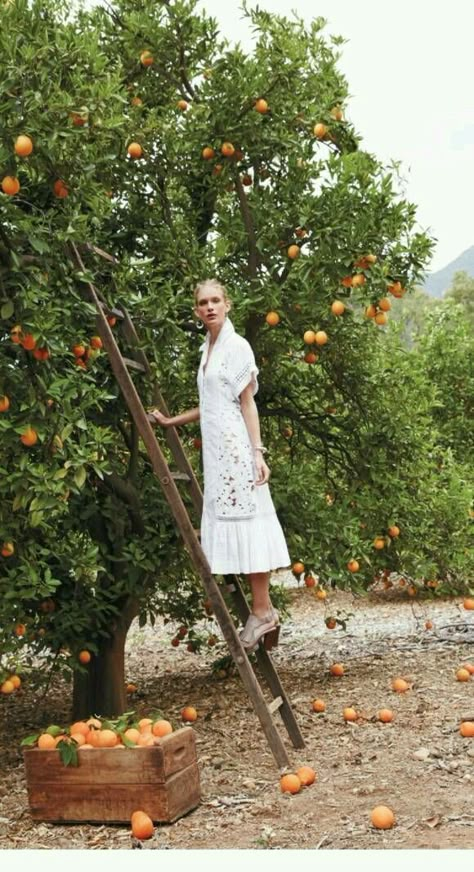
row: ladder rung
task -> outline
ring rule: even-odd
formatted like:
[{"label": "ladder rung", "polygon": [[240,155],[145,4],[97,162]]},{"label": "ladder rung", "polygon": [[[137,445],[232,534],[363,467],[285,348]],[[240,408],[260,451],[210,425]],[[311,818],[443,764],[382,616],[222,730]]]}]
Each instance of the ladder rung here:
[{"label": "ladder rung", "polygon": [[122,320],[125,316],[122,310],[114,307],[110,307],[105,303],[100,301],[101,308],[105,310],[107,315],[112,315]]},{"label": "ladder rung", "polygon": [[173,472],[172,471],[171,476],[174,480],[185,481],[190,481],[190,477],[187,473],[183,472]]},{"label": "ladder rung", "polygon": [[131,358],[123,357],[123,361],[127,368],[137,370],[141,372],[147,372],[146,367],[141,363]]},{"label": "ladder rung", "polygon": [[281,696],[277,696],[268,706],[268,711],[272,714],[279,708],[283,705],[283,700]]}]

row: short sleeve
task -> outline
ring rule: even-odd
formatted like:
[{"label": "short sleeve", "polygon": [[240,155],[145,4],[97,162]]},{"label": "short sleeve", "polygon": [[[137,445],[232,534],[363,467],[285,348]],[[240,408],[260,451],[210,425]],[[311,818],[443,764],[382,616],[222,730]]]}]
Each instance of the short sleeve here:
[{"label": "short sleeve", "polygon": [[256,364],[253,351],[247,340],[239,336],[238,342],[232,343],[228,365],[228,374],[232,393],[235,399],[238,399],[243,390],[251,383],[253,395],[257,394],[258,388],[258,383],[257,378],[259,370]]}]

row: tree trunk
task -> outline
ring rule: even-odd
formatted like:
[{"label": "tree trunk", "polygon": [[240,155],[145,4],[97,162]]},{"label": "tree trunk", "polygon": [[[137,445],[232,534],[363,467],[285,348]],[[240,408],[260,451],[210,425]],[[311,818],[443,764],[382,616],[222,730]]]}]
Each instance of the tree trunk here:
[{"label": "tree trunk", "polygon": [[124,650],[128,630],[133,619],[138,613],[138,602],[131,599],[126,602],[121,614],[116,620],[116,627],[113,635],[103,641],[98,654],[93,656],[86,673],[78,672],[74,674],[72,718],[75,720],[95,715],[99,716],[116,717],[126,711],[125,672],[124,668],[125,654]]}]

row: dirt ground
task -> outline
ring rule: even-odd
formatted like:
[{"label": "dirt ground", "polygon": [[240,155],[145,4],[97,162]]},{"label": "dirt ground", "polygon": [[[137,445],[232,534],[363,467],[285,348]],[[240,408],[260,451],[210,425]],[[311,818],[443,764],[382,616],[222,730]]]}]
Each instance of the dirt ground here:
[{"label": "dirt ground", "polygon": [[[458,600],[412,601],[400,592],[375,593],[361,600],[340,592],[330,594],[330,606],[315,599],[310,590],[292,589],[292,619],[285,622],[273,659],[293,706],[308,747],[301,751],[292,748],[282,725],[282,732],[294,767],[307,763],[317,770],[317,782],[294,797],[280,793],[278,771],[252,707],[237,676],[221,679],[211,670],[211,662],[227,652],[222,644],[200,657],[169,646],[175,627],[132,628],[127,647],[127,677],[140,685],[130,705],[144,716],[157,707],[178,726],[183,705],[193,704],[200,714],[195,726],[202,791],[202,805],[172,825],[157,825],[154,837],[143,844],[143,849],[341,849],[474,848],[474,812],[471,793],[474,779],[474,739],[463,739],[459,733],[460,720],[474,720],[474,679],[464,684],[455,680],[456,667],[474,657],[474,614],[465,611]],[[75,824],[67,826],[35,823],[30,819],[19,743],[22,737],[52,723],[68,723],[68,691],[59,680],[43,699],[27,683],[23,692],[1,701],[0,750],[0,847],[26,849],[130,849],[139,845],[131,839],[129,827]],[[369,819],[371,809],[377,804],[388,804],[397,815],[394,829],[375,831]],[[346,631],[325,629],[324,615],[353,612]],[[413,685],[406,694],[391,691],[391,678],[402,675]],[[382,707],[390,707],[396,715],[392,724],[380,724],[374,715]],[[345,724],[341,713],[344,706],[354,706],[361,716],[355,724]],[[345,663],[345,674],[341,679],[330,676],[328,666],[336,660]],[[325,714],[313,714],[311,701],[320,696],[327,702]],[[425,630],[425,619],[433,620],[433,630]]]}]

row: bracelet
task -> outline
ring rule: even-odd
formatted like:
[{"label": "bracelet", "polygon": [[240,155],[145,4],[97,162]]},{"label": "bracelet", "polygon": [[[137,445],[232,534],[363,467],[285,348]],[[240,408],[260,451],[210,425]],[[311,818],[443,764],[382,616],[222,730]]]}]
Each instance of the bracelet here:
[{"label": "bracelet", "polygon": [[264,454],[268,453],[268,449],[265,446],[261,445],[257,445],[259,446],[254,446],[254,451],[259,451],[263,454]]}]

